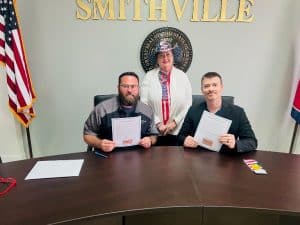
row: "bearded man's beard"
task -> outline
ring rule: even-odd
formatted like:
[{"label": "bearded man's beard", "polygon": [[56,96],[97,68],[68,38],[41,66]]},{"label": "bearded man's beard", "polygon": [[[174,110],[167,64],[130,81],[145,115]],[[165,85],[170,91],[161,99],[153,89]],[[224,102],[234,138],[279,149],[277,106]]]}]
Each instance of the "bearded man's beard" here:
[{"label": "bearded man's beard", "polygon": [[130,94],[126,96],[119,94],[120,100],[121,105],[128,106],[132,106],[136,105],[137,101],[139,100],[139,96],[135,96],[131,94]]}]

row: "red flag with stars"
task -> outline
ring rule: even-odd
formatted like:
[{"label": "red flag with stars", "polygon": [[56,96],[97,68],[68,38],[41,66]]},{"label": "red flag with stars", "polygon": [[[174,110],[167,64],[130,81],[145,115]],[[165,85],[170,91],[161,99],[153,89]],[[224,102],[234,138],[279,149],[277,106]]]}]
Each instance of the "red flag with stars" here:
[{"label": "red flag with stars", "polygon": [[298,79],[297,87],[296,90],[294,99],[292,108],[291,113],[292,118],[299,124],[300,124],[300,79]]}]

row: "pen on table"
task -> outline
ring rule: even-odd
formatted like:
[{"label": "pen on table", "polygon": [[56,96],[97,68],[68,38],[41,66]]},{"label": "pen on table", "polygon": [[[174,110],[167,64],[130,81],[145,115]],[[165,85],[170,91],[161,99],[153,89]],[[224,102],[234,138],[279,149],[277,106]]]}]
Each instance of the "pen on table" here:
[{"label": "pen on table", "polygon": [[106,158],[108,158],[108,156],[102,153],[95,151],[94,150],[94,154],[101,157]]}]

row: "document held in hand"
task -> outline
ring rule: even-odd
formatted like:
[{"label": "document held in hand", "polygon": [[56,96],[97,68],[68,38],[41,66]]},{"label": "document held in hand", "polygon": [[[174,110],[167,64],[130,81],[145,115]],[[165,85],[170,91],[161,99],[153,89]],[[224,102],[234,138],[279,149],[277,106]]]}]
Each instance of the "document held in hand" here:
[{"label": "document held in hand", "polygon": [[201,146],[210,150],[216,151],[220,151],[222,145],[219,141],[219,137],[224,134],[228,133],[228,131],[232,122],[232,121],[223,117],[214,114],[207,111],[204,111],[198,125],[197,129],[195,133],[194,138],[198,143]]},{"label": "document held in hand", "polygon": [[112,118],[112,132],[113,140],[115,143],[117,148],[118,147],[122,147],[138,145],[139,142],[141,138],[141,115],[136,117],[116,118]]}]

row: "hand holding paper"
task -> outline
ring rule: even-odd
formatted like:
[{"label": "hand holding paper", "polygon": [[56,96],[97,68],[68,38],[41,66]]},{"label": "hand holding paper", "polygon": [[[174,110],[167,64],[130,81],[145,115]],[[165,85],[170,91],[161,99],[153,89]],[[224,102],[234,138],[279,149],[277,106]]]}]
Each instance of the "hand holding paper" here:
[{"label": "hand holding paper", "polygon": [[117,148],[118,147],[122,147],[129,146],[138,145],[141,138],[141,116],[136,116],[138,117],[115,118],[112,119],[112,128],[113,140]]},{"label": "hand holding paper", "polygon": [[[230,127],[232,121],[228,119],[221,117],[207,111],[204,111],[201,118],[194,136],[194,138],[198,143],[201,146],[214,151],[220,151],[222,144],[226,142],[222,139],[222,142],[220,142],[219,138],[223,135],[227,133]],[[224,136],[227,137],[228,135]]]}]

